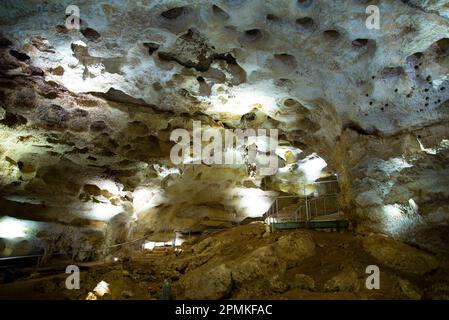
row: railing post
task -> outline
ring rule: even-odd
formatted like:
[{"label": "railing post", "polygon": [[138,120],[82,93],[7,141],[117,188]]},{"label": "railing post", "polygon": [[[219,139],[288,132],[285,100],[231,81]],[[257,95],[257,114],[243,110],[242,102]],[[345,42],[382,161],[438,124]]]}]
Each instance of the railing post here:
[{"label": "railing post", "polygon": [[325,200],[323,202],[324,210],[324,214],[327,214],[326,207],[326,197],[322,200]]},{"label": "railing post", "polygon": [[305,205],[306,213],[305,211],[306,215],[306,222],[310,221],[309,220],[309,215],[308,204],[308,200],[306,192],[305,185],[304,185],[303,189],[305,197]]},{"label": "railing post", "polygon": [[276,210],[275,208],[276,212],[276,217],[279,221],[279,209],[278,198],[276,198]]},{"label": "railing post", "polygon": [[340,209],[339,202],[340,198],[338,193],[336,196],[337,209],[337,213],[339,213]]},{"label": "railing post", "polygon": [[268,225],[271,225],[272,221],[272,205],[270,205],[268,212],[268,220],[267,218],[268,222]]},{"label": "railing post", "polygon": [[41,262],[41,258],[39,255],[37,258],[37,262],[35,270],[35,273],[37,273]]},{"label": "railing post", "polygon": [[298,210],[295,210],[295,221],[297,224],[298,220]]}]

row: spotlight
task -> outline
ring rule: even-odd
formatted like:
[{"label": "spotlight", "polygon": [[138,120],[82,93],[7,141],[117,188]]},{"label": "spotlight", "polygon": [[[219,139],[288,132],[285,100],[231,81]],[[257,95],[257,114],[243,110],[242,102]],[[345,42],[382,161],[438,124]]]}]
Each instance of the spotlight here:
[{"label": "spotlight", "polygon": [[108,283],[104,281],[100,281],[94,289],[93,291],[94,291],[97,296],[101,297],[106,294],[110,292],[109,289],[109,285]]},{"label": "spotlight", "polygon": [[24,237],[26,236],[27,227],[19,220],[7,217],[0,220],[0,238],[4,238],[9,239]]}]

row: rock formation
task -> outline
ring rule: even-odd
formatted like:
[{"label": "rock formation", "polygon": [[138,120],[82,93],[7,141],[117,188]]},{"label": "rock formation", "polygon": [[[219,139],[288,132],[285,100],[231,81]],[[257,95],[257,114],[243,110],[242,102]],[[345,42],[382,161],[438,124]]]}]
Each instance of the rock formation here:
[{"label": "rock formation", "polygon": [[[80,29],[71,29],[66,26],[68,1],[44,3],[33,0],[24,2],[3,1],[1,10],[0,61],[0,247],[1,257],[62,252],[81,262],[108,258],[110,246],[141,238],[152,242],[171,241],[174,235],[203,234],[254,220],[264,220],[277,195],[295,195],[303,197],[316,191],[307,189],[309,183],[337,177],[340,191],[338,206],[351,221],[354,232],[365,237],[363,247],[375,258],[400,271],[425,274],[439,267],[435,254],[448,254],[449,192],[449,73],[449,13],[444,1],[298,1],[294,0],[140,1],[118,2],[79,1]],[[247,281],[271,274],[259,284],[284,293],[288,288],[280,277],[304,259],[314,255],[315,245],[307,234],[295,233],[258,249],[244,257],[209,262],[179,282],[188,299],[227,298],[236,284],[243,297]],[[274,174],[266,176],[251,171],[246,162],[234,165],[195,163],[193,149],[188,163],[174,164],[169,155],[175,143],[170,137],[174,129],[193,131],[193,121],[200,121],[203,133],[213,128],[222,133],[230,129],[278,129],[279,144],[275,151],[279,166]],[[354,271],[347,268],[326,283],[328,292],[359,288]],[[380,11],[380,29],[369,29],[365,26],[367,5],[377,5]],[[313,291],[316,283],[306,275],[298,275],[291,286]],[[399,286],[412,298],[422,297],[404,278]],[[255,142],[260,152],[266,152],[265,135]],[[193,247],[203,255],[204,240]],[[225,152],[238,153],[234,148]]]}]

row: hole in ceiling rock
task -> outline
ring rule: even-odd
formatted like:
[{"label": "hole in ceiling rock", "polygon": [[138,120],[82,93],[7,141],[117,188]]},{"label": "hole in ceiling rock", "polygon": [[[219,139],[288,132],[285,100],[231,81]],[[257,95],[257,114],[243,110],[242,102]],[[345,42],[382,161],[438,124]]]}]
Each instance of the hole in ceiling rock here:
[{"label": "hole in ceiling rock", "polygon": [[359,48],[363,47],[367,45],[369,40],[367,39],[362,39],[358,38],[360,39],[356,39],[352,41],[352,45]]},{"label": "hole in ceiling rock", "polygon": [[230,18],[229,14],[228,14],[222,9],[218,6],[217,5],[213,5],[212,8],[212,10],[215,16],[221,19],[226,20]]},{"label": "hole in ceiling rock", "polygon": [[336,30],[325,30],[323,33],[324,37],[329,40],[335,40],[339,39],[341,35],[339,34],[341,33]]},{"label": "hole in ceiling rock", "polygon": [[245,40],[247,40],[249,42],[251,42],[259,40],[263,37],[262,31],[258,29],[251,29],[244,32]]},{"label": "hole in ceiling rock", "polygon": [[308,17],[304,17],[296,20],[296,23],[300,26],[305,30],[309,30],[313,28],[314,24],[314,22],[312,18]]},{"label": "hole in ceiling rock", "polygon": [[30,59],[30,56],[22,52],[20,52],[16,50],[11,49],[10,51],[9,49],[9,54],[16,58],[17,59],[21,61],[25,61]]},{"label": "hole in ceiling rock", "polygon": [[0,119],[0,123],[9,127],[14,127],[20,125],[26,125],[28,121],[27,120],[26,118],[20,115],[7,112],[6,112],[1,121]]},{"label": "hole in ceiling rock", "polygon": [[13,44],[9,39],[2,37],[0,39],[0,47],[2,48],[6,48],[12,45]]},{"label": "hole in ceiling rock", "polygon": [[280,18],[277,16],[273,14],[267,14],[266,19],[270,21],[280,21]]},{"label": "hole in ceiling rock", "polygon": [[295,57],[291,55],[283,53],[284,54],[276,54],[275,53],[274,58],[279,61],[283,64],[292,69],[295,69],[297,65],[297,63]]},{"label": "hole in ceiling rock", "polygon": [[297,4],[300,8],[304,9],[310,7],[314,0],[297,0]]},{"label": "hole in ceiling rock", "polygon": [[449,53],[449,38],[442,38],[434,43],[434,46],[436,46],[437,52],[439,55],[443,56],[447,56]]},{"label": "hole in ceiling rock", "polygon": [[144,47],[148,48],[148,51],[149,55],[152,55],[153,52],[159,49],[160,45],[156,43],[152,42],[145,42],[143,43]]},{"label": "hole in ceiling rock", "polygon": [[89,28],[81,29],[80,33],[81,32],[85,38],[89,40],[94,41],[98,40],[101,36],[100,33],[95,30],[96,29],[91,28],[87,27]]},{"label": "hole in ceiling rock", "polygon": [[381,72],[382,77],[386,78],[393,77],[397,77],[403,74],[404,74],[404,69],[401,67],[385,67]]},{"label": "hole in ceiling rock", "polygon": [[171,20],[176,19],[183,15],[187,13],[188,9],[185,7],[176,7],[171,9],[170,9],[161,13],[161,16],[167,19]]}]

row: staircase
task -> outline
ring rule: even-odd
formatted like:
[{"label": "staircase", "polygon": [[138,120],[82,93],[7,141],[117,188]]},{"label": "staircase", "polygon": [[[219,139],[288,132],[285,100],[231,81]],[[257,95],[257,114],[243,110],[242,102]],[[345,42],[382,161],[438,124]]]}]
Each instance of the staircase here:
[{"label": "staircase", "polygon": [[154,249],[150,250],[138,251],[134,251],[131,256],[132,261],[135,262],[149,264],[153,263],[156,261],[160,260],[166,256],[169,255],[173,255],[176,251],[172,248],[174,247],[169,247],[165,246],[167,247],[155,247]]}]

